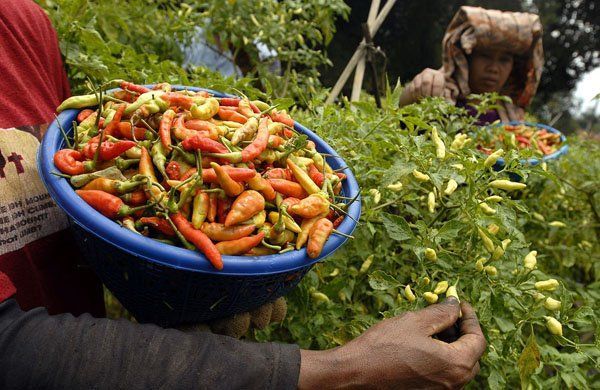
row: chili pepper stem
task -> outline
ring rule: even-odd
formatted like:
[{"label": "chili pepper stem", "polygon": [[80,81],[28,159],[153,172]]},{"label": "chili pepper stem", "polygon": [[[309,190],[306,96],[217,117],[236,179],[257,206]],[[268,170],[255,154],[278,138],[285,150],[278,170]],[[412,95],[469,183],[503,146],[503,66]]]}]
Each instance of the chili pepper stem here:
[{"label": "chili pepper stem", "polygon": [[352,239],[356,238],[354,236],[343,233],[333,228],[332,233],[351,239]]},{"label": "chili pepper stem", "polygon": [[61,132],[64,140],[68,148],[72,149],[72,145],[66,133],[56,114],[54,114],[56,121]]},{"label": "chili pepper stem", "polygon": [[357,225],[358,225],[362,224],[345,211],[337,206],[333,204],[330,204],[330,208],[331,207],[336,211],[340,212],[341,213],[348,217],[357,223]]},{"label": "chili pepper stem", "polygon": [[276,250],[279,251],[282,249],[281,246],[273,245],[270,244],[265,241],[265,239],[263,239],[261,243],[262,243],[262,245],[270,249]]},{"label": "chili pepper stem", "polygon": [[76,121],[72,121],[73,134],[73,149],[78,149],[79,143],[79,139],[77,127],[78,127]]},{"label": "chili pepper stem", "polygon": [[73,176],[65,174],[56,172],[51,172],[49,173],[55,176],[67,179],[69,179]]}]

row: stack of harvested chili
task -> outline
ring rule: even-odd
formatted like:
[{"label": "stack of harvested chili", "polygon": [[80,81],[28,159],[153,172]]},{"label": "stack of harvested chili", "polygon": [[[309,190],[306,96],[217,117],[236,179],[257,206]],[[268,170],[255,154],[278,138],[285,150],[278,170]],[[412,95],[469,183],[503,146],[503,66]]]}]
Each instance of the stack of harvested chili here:
[{"label": "stack of harvested chili", "polygon": [[319,256],[326,241],[343,220],[348,204],[340,201],[341,184],[346,175],[333,171],[311,141],[294,130],[294,120],[284,111],[278,111],[264,102],[245,98],[217,98],[204,91],[173,91],[168,83],[156,84],[153,89],[119,80],[120,90],[109,93],[97,91],[89,95],[71,97],[60,105],[57,111],[73,108],[83,109],[77,117],[72,139],[66,139],[68,147],[55,153],[54,164],[70,181],[79,196],[99,212],[134,232],[166,243],[201,251],[217,270],[223,268],[222,255],[265,255],[300,249],[305,246],[311,259]]},{"label": "stack of harvested chili", "polygon": [[485,136],[479,139],[479,149],[490,155],[493,151],[501,149],[505,150],[518,149],[529,149],[542,156],[548,155],[557,151],[561,146],[561,134],[557,133],[551,132],[543,128],[534,127],[523,124],[513,125],[506,124],[487,128]]}]

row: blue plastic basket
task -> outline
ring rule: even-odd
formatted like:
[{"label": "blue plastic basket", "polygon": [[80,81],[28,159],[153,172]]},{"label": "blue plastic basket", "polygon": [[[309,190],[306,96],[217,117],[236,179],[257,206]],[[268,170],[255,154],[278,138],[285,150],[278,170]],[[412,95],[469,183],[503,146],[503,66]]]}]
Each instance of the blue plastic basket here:
[{"label": "blue plastic basket", "polygon": [[[508,123],[500,123],[489,126],[491,128],[508,125],[525,125],[527,126],[545,129],[549,132],[559,134],[562,145],[556,152],[543,156],[541,160],[537,158],[521,159],[520,162],[523,165],[530,165],[534,166],[539,164],[544,161],[550,161],[558,158],[568,152],[568,148],[566,136],[556,129],[550,126],[538,123],[534,123],[517,121],[512,121]],[[503,169],[505,165],[505,161],[503,158],[499,158],[493,167],[494,170],[498,171]]]},{"label": "blue plastic basket", "polygon": [[[38,165],[41,178],[53,199],[68,215],[79,246],[92,267],[103,282],[125,307],[140,322],[149,322],[164,326],[203,322],[251,310],[286,294],[293,289],[316,262],[321,261],[343,245],[347,238],[333,234],[326,243],[320,256],[315,259],[309,258],[305,248],[281,254],[255,257],[241,256],[223,256],[224,267],[222,271],[215,270],[201,253],[169,245],[135,234],[103,216],[83,201],[74,191],[67,180],[51,174],[57,171],[53,163],[53,154],[65,146],[58,123],[70,134],[79,110],[65,110],[49,127],[41,144],[38,154]],[[326,159],[333,169],[347,167],[333,149],[314,133],[300,124],[296,124],[295,129],[315,142],[318,151],[332,155]],[[351,234],[355,228],[361,212],[361,203],[359,198],[348,207],[350,218],[346,217],[337,229],[342,233]],[[343,182],[342,193],[348,197],[357,197],[360,189],[352,172],[347,168],[342,171],[348,178]],[[192,87],[174,86],[174,89],[205,90],[220,98],[232,96],[215,91]]]}]

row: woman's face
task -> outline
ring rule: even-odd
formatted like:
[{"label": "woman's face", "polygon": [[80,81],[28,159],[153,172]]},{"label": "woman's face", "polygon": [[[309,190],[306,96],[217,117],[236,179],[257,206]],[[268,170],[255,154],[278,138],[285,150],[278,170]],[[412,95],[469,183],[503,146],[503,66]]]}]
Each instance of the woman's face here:
[{"label": "woman's face", "polygon": [[469,64],[469,85],[472,93],[500,92],[507,80],[513,68],[513,56],[509,53],[503,51],[479,49],[475,49],[471,56]]}]

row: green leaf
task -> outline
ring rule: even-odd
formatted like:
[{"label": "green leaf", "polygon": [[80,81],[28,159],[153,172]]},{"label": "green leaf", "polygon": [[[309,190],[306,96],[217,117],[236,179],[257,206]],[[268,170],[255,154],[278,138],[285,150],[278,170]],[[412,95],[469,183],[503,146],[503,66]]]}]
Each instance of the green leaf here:
[{"label": "green leaf", "polygon": [[404,241],[409,240],[415,238],[408,224],[404,218],[400,216],[389,214],[383,214],[383,223],[386,229],[387,233],[393,240],[400,241]]},{"label": "green leaf", "polygon": [[521,389],[526,390],[529,384],[529,379],[531,376],[539,366],[541,361],[539,348],[538,348],[534,334],[532,333],[529,338],[527,343],[522,352],[518,360],[519,375],[521,380]]},{"label": "green leaf", "polygon": [[459,232],[466,226],[463,222],[456,220],[451,220],[443,225],[438,231],[436,238],[436,242],[440,243],[451,240],[458,237]]},{"label": "green leaf", "polygon": [[391,288],[400,287],[400,282],[390,275],[381,270],[377,270],[369,275],[369,285],[375,290],[386,290]]}]

